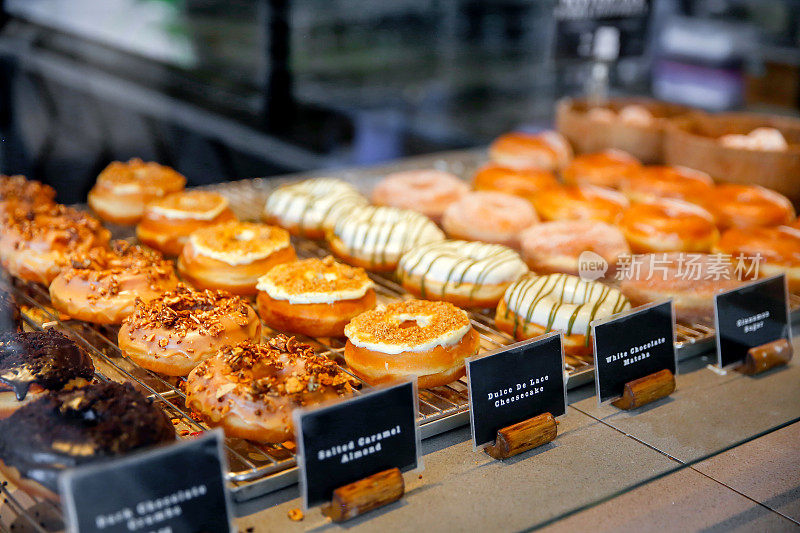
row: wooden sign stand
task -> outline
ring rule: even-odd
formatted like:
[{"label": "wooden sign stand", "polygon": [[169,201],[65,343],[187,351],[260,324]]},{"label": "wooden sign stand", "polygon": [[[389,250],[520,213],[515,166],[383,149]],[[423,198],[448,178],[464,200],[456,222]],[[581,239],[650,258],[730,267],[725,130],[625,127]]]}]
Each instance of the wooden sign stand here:
[{"label": "wooden sign stand", "polygon": [[674,376],[670,370],[665,369],[629,382],[625,384],[623,394],[621,398],[612,402],[612,405],[624,410],[629,410],[638,408],[646,404],[670,395],[676,388],[675,380]]},{"label": "wooden sign stand", "polygon": [[334,490],[331,502],[322,506],[322,513],[334,522],[342,522],[356,517],[367,512],[398,500],[404,495],[404,480],[402,474],[398,468],[393,468],[372,475]]},{"label": "wooden sign stand", "polygon": [[498,430],[495,443],[484,448],[485,452],[493,458],[502,460],[553,441],[557,435],[557,423],[552,414],[548,412]]},{"label": "wooden sign stand", "polygon": [[759,374],[777,366],[785,365],[792,359],[793,353],[793,349],[791,344],[787,339],[783,338],[775,341],[751,348],[747,353],[744,363],[735,370],[747,375],[752,375]]}]

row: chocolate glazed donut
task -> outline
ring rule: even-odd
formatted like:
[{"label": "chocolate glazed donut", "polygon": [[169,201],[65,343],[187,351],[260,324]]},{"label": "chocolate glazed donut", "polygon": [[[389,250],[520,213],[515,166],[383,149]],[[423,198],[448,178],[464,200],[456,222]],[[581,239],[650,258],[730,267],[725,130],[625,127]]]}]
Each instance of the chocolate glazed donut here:
[{"label": "chocolate glazed donut", "polygon": [[166,414],[128,384],[108,382],[52,393],[21,408],[9,418],[0,421],[0,471],[11,481],[25,491],[57,500],[57,482],[59,474],[64,470],[122,455],[134,450],[175,440],[175,431]]},{"label": "chocolate glazed donut", "polygon": [[60,390],[68,384],[81,385],[93,377],[94,369],[91,359],[74,341],[54,330],[0,334],[0,418],[5,418],[22,406],[30,391],[33,396],[42,394],[47,390]]}]

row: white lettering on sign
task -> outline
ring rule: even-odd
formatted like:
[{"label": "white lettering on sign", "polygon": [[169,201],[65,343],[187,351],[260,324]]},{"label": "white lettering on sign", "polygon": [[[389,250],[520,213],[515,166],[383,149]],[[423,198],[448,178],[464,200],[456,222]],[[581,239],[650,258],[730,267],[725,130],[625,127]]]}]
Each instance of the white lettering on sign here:
[{"label": "white lettering on sign", "polygon": [[511,386],[487,393],[487,400],[490,401],[494,400],[494,407],[500,407],[543,392],[543,384],[549,380],[549,374],[519,382]]},{"label": "white lettering on sign", "polygon": [[650,357],[650,349],[665,343],[666,339],[664,336],[641,345],[635,346],[626,351],[621,351],[605,357],[605,360],[607,364],[621,360],[624,367],[631,364],[645,359]]},{"label": "white lettering on sign", "polygon": [[750,333],[756,331],[764,326],[764,320],[770,317],[770,311],[766,311],[752,316],[739,319],[736,322],[736,326],[743,329],[743,333]]},{"label": "white lettering on sign", "polygon": [[[160,498],[142,501],[133,506],[133,509],[126,507],[113,513],[97,515],[95,519],[95,524],[98,529],[104,529],[125,522],[129,531],[135,531],[146,528],[150,528],[159,523],[182,515],[181,503],[204,496],[208,490],[206,485],[197,485],[184,490],[180,490]],[[159,530],[172,530],[168,526]]]},{"label": "white lettering on sign", "polygon": [[363,436],[345,443],[317,451],[317,459],[320,461],[340,456],[340,463],[346,463],[366,456],[382,450],[380,441],[401,434],[401,429],[400,425],[393,427],[371,435]]}]

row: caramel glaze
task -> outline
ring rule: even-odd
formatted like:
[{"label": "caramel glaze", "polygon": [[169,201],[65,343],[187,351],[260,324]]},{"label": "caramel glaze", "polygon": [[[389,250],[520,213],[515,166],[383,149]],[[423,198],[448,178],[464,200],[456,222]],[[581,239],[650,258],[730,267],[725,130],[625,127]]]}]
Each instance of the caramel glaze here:
[{"label": "caramel glaze", "polygon": [[32,385],[36,384],[47,390],[58,390],[72,380],[78,378],[92,379],[94,368],[90,357],[72,340],[55,330],[49,329],[43,331],[16,333],[0,333],[0,390],[7,388],[13,391],[18,401],[23,401]]},{"label": "caramel glaze", "polygon": [[19,471],[22,477],[37,482],[57,494],[59,474],[66,469],[124,454],[130,451],[175,439],[175,430],[167,416],[130,385],[108,382],[52,393],[20,408],[11,417],[0,421],[0,457],[6,468],[11,467]]}]

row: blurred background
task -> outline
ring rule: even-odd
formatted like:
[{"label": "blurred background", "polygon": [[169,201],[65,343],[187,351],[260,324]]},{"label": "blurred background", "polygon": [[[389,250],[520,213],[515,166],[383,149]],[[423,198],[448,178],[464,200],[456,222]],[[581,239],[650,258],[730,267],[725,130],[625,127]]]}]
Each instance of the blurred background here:
[{"label": "blurred background", "polygon": [[0,173],[19,173],[57,186],[60,202],[83,202],[99,171],[112,160],[139,157],[171,165],[188,177],[191,185],[305,170],[370,164],[415,154],[483,145],[509,129],[537,130],[551,126],[558,98],[592,91],[618,95],[649,95],[710,110],[743,109],[796,115],[800,106],[800,0],[54,0],[0,0]]}]

